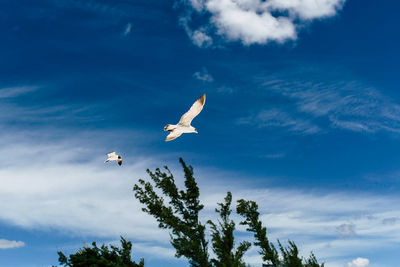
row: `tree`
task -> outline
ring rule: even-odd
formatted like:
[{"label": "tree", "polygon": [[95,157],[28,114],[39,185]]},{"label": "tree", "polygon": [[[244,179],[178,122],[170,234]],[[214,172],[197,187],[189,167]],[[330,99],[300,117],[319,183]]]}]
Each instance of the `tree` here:
[{"label": "tree", "polygon": [[165,166],[166,173],[157,168],[154,173],[147,169],[147,172],[157,188],[161,189],[164,195],[169,199],[168,204],[165,204],[164,198],[160,196],[155,192],[152,184],[141,179],[139,181],[139,185],[134,186],[135,197],[146,206],[143,211],[155,217],[159,224],[159,228],[172,229],[171,242],[176,251],[176,257],[186,257],[189,261],[190,265],[194,267],[210,267],[212,266],[209,260],[208,249],[208,243],[205,238],[205,226],[199,220],[199,213],[203,208],[199,200],[199,189],[193,175],[193,168],[186,165],[184,161],[180,159],[185,175],[185,186],[186,190],[178,190],[173,176],[167,166]]},{"label": "tree", "polygon": [[247,231],[254,233],[255,240],[254,244],[262,249],[258,252],[262,255],[263,260],[269,263],[274,267],[324,267],[324,264],[319,265],[315,256],[312,252],[308,259],[305,259],[305,263],[303,265],[303,259],[299,257],[297,245],[292,241],[288,240],[289,246],[285,249],[279,240],[278,241],[279,248],[281,252],[281,257],[279,257],[279,253],[273,244],[269,242],[266,234],[267,230],[262,224],[261,220],[259,218],[258,206],[256,202],[239,199],[237,207],[237,213],[246,219],[239,224],[247,225]]},{"label": "tree", "polygon": [[231,213],[230,207],[232,200],[232,195],[230,191],[225,198],[225,203],[218,203],[221,209],[216,209],[215,211],[220,214],[222,220],[218,222],[218,225],[210,220],[209,219],[207,223],[211,225],[212,239],[212,246],[213,250],[217,257],[217,259],[212,259],[212,262],[215,267],[245,267],[246,265],[243,260],[244,253],[251,247],[251,243],[246,241],[241,242],[235,252],[234,249],[234,236],[235,224],[229,217]]},{"label": "tree", "polygon": [[[228,192],[224,203],[218,203],[219,208],[215,209],[220,217],[219,222],[207,221],[211,228],[211,248],[217,257],[211,259],[208,253],[209,243],[206,239],[205,234],[206,226],[199,221],[199,214],[204,206],[199,201],[200,192],[194,177],[193,168],[189,166],[180,158],[180,162],[185,174],[185,190],[179,190],[176,185],[174,177],[166,165],[164,173],[158,168],[153,172],[146,170],[152,181],[139,180],[139,184],[134,185],[134,195],[145,206],[142,210],[151,215],[159,222],[159,227],[171,230],[171,243],[176,251],[176,257],[186,257],[191,267],[245,267],[246,265],[243,259],[244,254],[251,246],[251,242],[243,241],[235,248],[235,241],[234,237],[235,225],[234,221],[230,219],[231,211],[232,194]],[[313,253],[309,258],[304,260],[298,256],[298,249],[294,242],[290,241],[288,247],[284,248],[278,239],[280,253],[268,239],[266,234],[266,230],[259,218],[258,206],[256,202],[240,199],[236,211],[245,219],[240,223],[247,226],[247,231],[253,232],[255,240],[254,245],[260,247],[260,253],[266,264],[262,266],[277,267],[323,267],[325,264],[319,265]],[[162,195],[157,193],[161,189]]]},{"label": "tree", "polygon": [[259,215],[257,202],[251,201],[247,201],[240,199],[237,206],[237,213],[246,219],[239,224],[247,225],[247,231],[254,233],[254,237],[256,241],[253,245],[259,246],[261,249],[260,253],[263,260],[269,262],[274,266],[279,266],[280,262],[279,256],[278,252],[273,244],[269,242],[266,233],[266,227],[262,227],[262,223],[259,219]]},{"label": "tree", "polygon": [[80,249],[74,254],[69,255],[68,259],[62,252],[58,252],[59,258],[59,263],[62,265],[72,267],[86,267],[90,266],[103,267],[144,267],[144,261],[142,258],[138,264],[131,259],[132,242],[127,241],[121,236],[121,244],[122,248],[119,248],[112,245],[110,246],[111,250],[107,246],[103,244],[100,248],[96,246],[96,242],[92,242],[92,247],[84,247]]}]

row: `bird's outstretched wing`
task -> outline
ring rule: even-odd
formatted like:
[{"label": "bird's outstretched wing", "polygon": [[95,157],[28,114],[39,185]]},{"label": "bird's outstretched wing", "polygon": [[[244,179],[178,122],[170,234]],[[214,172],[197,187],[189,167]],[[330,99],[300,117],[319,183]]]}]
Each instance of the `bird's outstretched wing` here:
[{"label": "bird's outstretched wing", "polygon": [[112,158],[117,157],[116,153],[114,152],[109,152],[111,153],[107,153],[108,158]]},{"label": "bird's outstretched wing", "polygon": [[171,131],[169,135],[166,137],[165,141],[170,141],[175,139],[182,135],[183,132],[176,129],[172,131]]},{"label": "bird's outstretched wing", "polygon": [[180,119],[179,124],[180,124],[184,126],[188,126],[190,125],[192,120],[201,112],[204,106],[206,98],[206,96],[204,93],[191,107]]}]

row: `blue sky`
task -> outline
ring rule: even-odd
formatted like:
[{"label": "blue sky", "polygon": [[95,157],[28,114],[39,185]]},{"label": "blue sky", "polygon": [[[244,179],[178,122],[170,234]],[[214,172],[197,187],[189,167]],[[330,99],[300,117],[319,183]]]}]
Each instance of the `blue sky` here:
[{"label": "blue sky", "polygon": [[[235,198],[249,198],[258,202],[271,239],[294,240],[307,256],[311,250],[329,267],[383,267],[400,265],[395,256],[400,247],[400,212],[398,208],[400,187],[400,98],[396,72],[399,68],[398,3],[354,0],[310,1],[207,0],[167,1],[22,0],[0,2],[0,59],[0,127],[0,266],[50,266],[57,263],[57,250],[71,252],[92,241],[113,243],[122,235],[134,242],[134,258],[144,257],[148,266],[187,266],[186,261],[175,259],[165,231],[159,229],[153,219],[140,211],[141,206],[133,196],[132,187],[138,178],[146,178],[145,169],[169,165],[182,184],[181,171],[177,163],[180,156],[194,166],[205,206],[203,218],[213,217],[215,205],[229,189]],[[193,122],[200,135],[187,134],[166,144],[163,125],[175,122],[203,92],[207,94],[205,109]],[[105,153],[115,150],[125,158],[123,167],[103,164]],[[261,266],[254,248],[247,255],[247,260],[256,266]]]}]

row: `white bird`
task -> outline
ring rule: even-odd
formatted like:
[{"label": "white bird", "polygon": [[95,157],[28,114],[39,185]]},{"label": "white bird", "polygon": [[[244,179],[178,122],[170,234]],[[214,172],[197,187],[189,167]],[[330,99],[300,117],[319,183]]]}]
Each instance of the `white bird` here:
[{"label": "white bird", "polygon": [[119,154],[118,156],[115,152],[111,152],[107,154],[108,157],[106,161],[105,162],[105,163],[111,161],[117,161],[117,162],[121,167],[122,163],[122,158]]},{"label": "white bird", "polygon": [[165,141],[170,141],[175,139],[182,135],[184,133],[197,133],[198,135],[198,132],[195,128],[190,125],[192,121],[202,110],[204,106],[206,98],[206,94],[203,94],[191,107],[180,119],[179,123],[175,125],[169,124],[168,124],[164,127],[164,131],[168,131],[171,133],[166,137]]}]

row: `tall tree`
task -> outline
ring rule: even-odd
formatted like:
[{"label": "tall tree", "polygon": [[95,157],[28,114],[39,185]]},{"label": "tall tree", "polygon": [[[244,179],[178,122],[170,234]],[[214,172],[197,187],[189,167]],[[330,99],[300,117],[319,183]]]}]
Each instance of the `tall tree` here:
[{"label": "tall tree", "polygon": [[80,249],[74,254],[69,255],[69,257],[65,256],[62,252],[58,252],[59,258],[59,264],[66,266],[73,267],[86,267],[90,266],[103,267],[144,267],[144,261],[142,258],[139,263],[137,263],[131,260],[132,242],[127,241],[121,236],[121,248],[111,245],[109,250],[107,245],[103,245],[99,248],[95,242],[92,243],[92,247],[84,247]]},{"label": "tall tree", "polygon": [[139,179],[139,185],[134,186],[135,197],[146,206],[141,210],[155,217],[159,223],[159,227],[172,230],[171,239],[171,243],[175,249],[177,257],[186,257],[189,261],[190,265],[194,267],[210,267],[212,266],[209,260],[208,249],[208,243],[205,238],[205,226],[199,220],[199,213],[204,207],[200,204],[199,195],[199,189],[193,175],[193,168],[186,165],[184,161],[180,159],[185,175],[185,190],[178,190],[173,176],[167,166],[164,167],[167,172],[162,172],[158,167],[153,174],[148,168],[147,171],[156,188],[161,189],[163,193],[168,199],[168,204],[166,204],[164,198],[158,195],[155,191],[152,183]]},{"label": "tall tree", "polygon": [[303,264],[303,259],[298,256],[299,252],[296,244],[292,241],[288,241],[289,245],[287,248],[283,247],[280,241],[278,239],[279,250],[280,248],[281,256],[280,258],[279,253],[275,247],[268,239],[266,234],[268,230],[263,226],[259,217],[258,206],[256,202],[239,199],[237,207],[237,213],[246,219],[240,223],[246,225],[249,232],[253,232],[255,240],[254,244],[262,249],[258,252],[262,255],[262,259],[268,263],[263,266],[280,267],[324,267],[324,264],[319,265],[319,264],[314,254],[312,252],[309,258],[304,260]]},{"label": "tall tree", "polygon": [[231,192],[228,192],[224,203],[217,203],[221,207],[214,210],[219,214],[222,220],[216,224],[210,220],[207,222],[211,225],[212,245],[213,250],[217,257],[216,259],[212,259],[212,263],[213,263],[215,267],[245,267],[246,265],[243,260],[244,253],[250,248],[251,244],[250,242],[244,241],[240,243],[236,250],[234,248],[235,243],[234,238],[235,222],[229,218],[231,212],[231,208],[232,196]]},{"label": "tall tree", "polygon": [[266,227],[263,227],[261,222],[259,218],[258,206],[256,202],[252,201],[247,201],[240,199],[237,206],[237,213],[246,219],[239,224],[247,225],[247,231],[254,233],[254,237],[257,241],[253,244],[261,248],[260,253],[262,255],[262,259],[270,263],[274,266],[278,266],[280,264],[279,255],[277,250],[273,244],[269,242],[266,233]]}]

